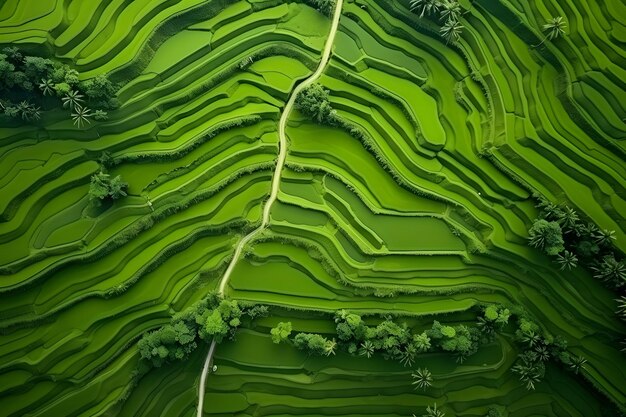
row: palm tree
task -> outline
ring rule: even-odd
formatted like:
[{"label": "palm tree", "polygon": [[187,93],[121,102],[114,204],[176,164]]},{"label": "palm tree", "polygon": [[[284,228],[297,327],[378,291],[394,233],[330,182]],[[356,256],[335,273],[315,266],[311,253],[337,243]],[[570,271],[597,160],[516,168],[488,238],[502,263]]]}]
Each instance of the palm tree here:
[{"label": "palm tree", "polygon": [[68,108],[73,109],[76,107],[80,107],[80,106],[83,101],[82,98],[84,97],[78,91],[74,90],[69,90],[63,98],[62,96],[63,107],[70,107]]},{"label": "palm tree", "polygon": [[557,38],[565,34],[565,28],[567,27],[567,23],[565,21],[561,16],[551,18],[547,23],[543,24],[543,32],[546,33],[546,37],[537,45],[535,47],[539,46],[547,40],[552,40]]},{"label": "palm tree", "polygon": [[567,24],[561,15],[550,19],[547,23],[543,25],[543,31],[547,33],[547,39],[552,40],[557,38],[565,34],[565,29],[567,26]]},{"label": "palm tree", "polygon": [[570,229],[574,228],[574,227],[579,220],[579,217],[575,210],[569,207],[565,207],[559,214],[558,224],[559,223],[565,228]]},{"label": "palm tree", "polygon": [[441,2],[440,19],[443,20],[452,20],[457,21],[461,18],[462,10],[460,4],[455,0],[445,0]]},{"label": "palm tree", "polygon": [[525,383],[528,390],[534,390],[536,383],[540,382],[540,376],[534,366],[530,365],[525,365],[519,364],[511,368],[513,372],[517,373],[521,382]]},{"label": "palm tree", "polygon": [[82,107],[78,105],[74,109],[74,111],[71,115],[75,125],[80,129],[85,123],[90,124],[90,120],[89,119],[92,115],[90,109],[86,107]]},{"label": "palm tree", "polygon": [[365,356],[369,358],[374,355],[375,348],[372,342],[368,340],[367,340],[361,344],[360,351],[360,355]]},{"label": "palm tree", "polygon": [[597,230],[594,235],[594,240],[599,244],[604,246],[608,246],[612,244],[612,241],[616,239],[614,230],[610,230],[605,229],[601,230]]},{"label": "palm tree", "polygon": [[581,356],[576,356],[578,357],[573,357],[571,360],[570,369],[571,367],[575,374],[578,374],[579,372],[587,361],[586,359]]},{"label": "palm tree", "polygon": [[413,364],[415,357],[416,353],[416,348],[412,345],[407,345],[404,349],[400,351],[399,355],[399,359],[403,366],[407,366],[409,367]]},{"label": "palm tree", "polygon": [[425,14],[428,15],[438,12],[441,5],[438,0],[410,0],[410,11],[416,13],[420,11],[419,17],[422,18]]},{"label": "palm tree", "polygon": [[620,288],[626,285],[626,265],[621,261],[617,261],[613,255],[609,255],[604,257],[602,262],[599,266],[591,268],[595,271],[593,277],[609,284],[616,288]]},{"label": "palm tree", "polygon": [[529,331],[524,333],[521,338],[521,341],[528,344],[529,347],[532,348],[536,346],[541,341],[541,337],[540,335],[535,333],[535,332],[531,330]]},{"label": "palm tree", "polygon": [[94,114],[93,115],[95,120],[100,121],[106,121],[108,118],[108,114],[106,111],[100,110],[95,110]]},{"label": "palm tree", "polygon": [[333,339],[331,340],[327,340],[324,347],[324,353],[326,356],[335,355],[336,353],[337,342]]},{"label": "palm tree", "polygon": [[623,318],[624,319],[626,319],[626,296],[622,296],[618,299],[616,299],[618,305],[617,310],[617,314]]},{"label": "palm tree", "polygon": [[27,120],[29,115],[30,111],[31,104],[26,101],[21,101],[17,106],[17,110],[18,112],[21,116],[23,120]]},{"label": "palm tree", "polygon": [[453,42],[457,42],[460,38],[460,35],[464,26],[460,24],[458,20],[449,19],[441,28],[440,31],[441,36],[446,40],[446,44]]},{"label": "palm tree", "polygon": [[560,270],[566,270],[564,269],[570,270],[576,268],[578,263],[578,259],[575,254],[567,250],[566,250],[561,254],[557,254],[557,258],[556,262],[560,265]]},{"label": "palm tree", "polygon": [[537,345],[535,349],[536,356],[538,360],[544,362],[548,361],[550,357],[550,353],[545,345]]},{"label": "palm tree", "polygon": [[437,404],[435,403],[432,408],[429,405],[426,410],[426,414],[421,417],[444,417],[445,413],[440,410],[437,409]]},{"label": "palm tree", "polygon": [[432,382],[433,380],[431,372],[426,368],[418,368],[415,372],[411,374],[413,380],[412,385],[416,385],[414,389],[425,389],[432,386]]},{"label": "palm tree", "polygon": [[54,84],[52,80],[50,79],[42,79],[40,84],[39,85],[40,90],[42,91],[44,96],[48,95],[52,95],[54,92]]},{"label": "palm tree", "polygon": [[37,120],[41,118],[40,108],[33,105],[33,104],[26,101],[22,101],[17,105],[16,109],[16,113],[20,114],[21,118],[24,120],[31,120],[35,119]]}]

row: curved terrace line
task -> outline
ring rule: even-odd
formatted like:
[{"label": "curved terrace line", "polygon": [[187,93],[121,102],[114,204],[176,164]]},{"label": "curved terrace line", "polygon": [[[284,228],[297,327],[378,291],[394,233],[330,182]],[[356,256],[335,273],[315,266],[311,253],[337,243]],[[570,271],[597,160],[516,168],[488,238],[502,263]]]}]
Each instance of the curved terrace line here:
[{"label": "curved terrace line", "polygon": [[[242,238],[236,247],[233,257],[227,269],[220,282],[218,290],[220,295],[224,295],[225,289],[236,264],[246,244],[252,240],[256,234],[266,228],[269,224],[271,206],[276,201],[279,189],[281,174],[287,155],[287,140],[285,131],[289,116],[299,93],[319,79],[328,63],[338,28],[342,10],[343,0],[336,0],[331,27],[320,62],[315,72],[294,88],[283,110],[279,123],[279,151],[276,168],[273,175],[270,195],[263,209],[262,222],[258,227]],[[203,368],[199,384],[198,397],[197,417],[202,417],[202,413],[206,379],[216,343],[214,338],[211,343]]]}]

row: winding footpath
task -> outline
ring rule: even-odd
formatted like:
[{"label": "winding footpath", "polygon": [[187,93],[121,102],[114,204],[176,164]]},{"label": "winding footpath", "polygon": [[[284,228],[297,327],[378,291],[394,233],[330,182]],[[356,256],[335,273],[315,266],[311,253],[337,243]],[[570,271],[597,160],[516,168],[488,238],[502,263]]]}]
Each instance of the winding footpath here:
[{"label": "winding footpath", "polygon": [[[235,249],[233,257],[227,269],[220,282],[218,293],[223,296],[233,270],[246,244],[252,240],[255,236],[269,225],[271,206],[277,200],[282,170],[284,166],[287,154],[287,140],[285,131],[288,119],[298,94],[306,88],[317,81],[322,74],[329,61],[334,41],[339,25],[343,0],[336,0],[331,27],[320,62],[315,72],[294,88],[283,110],[279,123],[279,151],[276,168],[273,175],[270,196],[264,206],[261,225],[255,229],[241,239]],[[197,417],[202,417],[206,379],[211,361],[216,345],[213,339],[204,363],[199,385],[198,398]]]}]

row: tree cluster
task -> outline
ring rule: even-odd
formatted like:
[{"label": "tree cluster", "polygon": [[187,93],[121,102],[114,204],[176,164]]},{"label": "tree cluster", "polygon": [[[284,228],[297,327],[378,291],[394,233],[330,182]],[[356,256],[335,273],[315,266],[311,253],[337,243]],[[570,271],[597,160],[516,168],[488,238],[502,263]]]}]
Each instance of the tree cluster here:
[{"label": "tree cluster", "polygon": [[332,125],[336,124],[336,112],[332,108],[329,98],[329,91],[318,83],[314,83],[303,90],[297,97],[295,103],[296,108],[303,114],[312,120],[319,124]]},{"label": "tree cluster", "polygon": [[68,108],[75,125],[81,127],[89,122],[92,117],[96,120],[106,120],[107,116],[106,110],[115,108],[119,105],[115,97],[117,88],[109,81],[105,75],[100,75],[85,81],[79,81],[80,73],[67,65],[42,57],[25,55],[16,47],[4,48],[0,56],[0,91],[5,99],[0,100],[0,109],[6,117],[13,118],[19,118],[28,123],[40,119],[44,111],[59,107]]},{"label": "tree cluster", "polygon": [[548,255],[554,256],[555,262],[559,264],[561,270],[571,270],[580,264],[590,270],[594,277],[612,289],[622,289],[626,287],[626,264],[623,256],[616,251],[613,245],[615,238],[615,232],[610,230],[600,230],[593,223],[582,220],[574,209],[567,206],[558,206],[538,196],[539,201],[537,206],[540,210],[539,218],[535,220],[529,231],[529,244],[541,250]]},{"label": "tree cluster", "polygon": [[267,306],[257,305],[224,299],[214,292],[207,297],[180,313],[172,317],[170,322],[157,330],[144,334],[138,345],[139,352],[142,358],[158,368],[166,363],[184,359],[196,348],[200,340],[208,342],[214,338],[218,344],[225,339],[233,339],[237,330],[245,320],[250,320],[267,315],[268,311]]},{"label": "tree cluster", "polygon": [[336,0],[306,0],[306,2],[316,9],[321,13],[329,17],[331,17],[336,5]]},{"label": "tree cluster", "polygon": [[516,339],[521,345],[524,350],[518,357],[518,360],[511,370],[518,375],[521,382],[526,383],[526,388],[530,390],[535,390],[535,384],[541,381],[545,374],[545,365],[549,360],[553,360],[568,368],[577,374],[586,362],[584,358],[571,355],[567,350],[568,345],[566,340],[559,336],[554,337],[541,331],[538,325],[527,318],[523,316],[518,319],[518,327],[515,333]]},{"label": "tree cluster", "polygon": [[[400,324],[388,317],[375,326],[367,326],[360,315],[342,309],[334,315],[336,338],[330,339],[318,334],[306,333],[298,333],[290,340],[296,347],[313,355],[334,354],[338,348],[352,355],[361,355],[369,358],[378,352],[386,359],[397,360],[407,367],[413,364],[418,353],[439,351],[454,353],[461,362],[476,352],[480,344],[491,340],[496,330],[506,324],[510,315],[507,309],[497,306],[487,308],[488,312],[483,318],[484,325],[470,326],[463,325],[449,326],[434,320],[432,328],[416,333],[404,323]],[[280,323],[270,331],[275,344],[288,341],[292,331],[291,323]]]},{"label": "tree cluster", "polygon": [[128,184],[122,180],[120,175],[113,177],[105,171],[103,166],[100,171],[92,176],[91,179],[89,191],[89,200],[99,206],[104,200],[116,200],[127,195]]},{"label": "tree cluster", "polygon": [[463,9],[457,0],[411,0],[409,5],[411,12],[418,13],[420,18],[430,15],[438,16],[439,20],[444,22],[440,30],[440,34],[446,41],[446,43],[451,43],[458,42],[464,26],[460,24],[460,19],[463,13]]}]

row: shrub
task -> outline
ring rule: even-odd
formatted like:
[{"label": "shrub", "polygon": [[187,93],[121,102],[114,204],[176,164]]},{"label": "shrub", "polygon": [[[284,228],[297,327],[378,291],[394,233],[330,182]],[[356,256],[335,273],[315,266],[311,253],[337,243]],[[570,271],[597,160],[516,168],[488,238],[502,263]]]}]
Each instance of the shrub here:
[{"label": "shrub", "polygon": [[295,347],[301,350],[305,351],[311,355],[317,355],[328,354],[333,342],[321,335],[312,333],[298,333],[293,340]]},{"label": "shrub", "polygon": [[554,256],[564,250],[564,242],[560,225],[554,221],[549,221],[542,219],[536,219],[529,231],[529,235],[530,245],[539,249],[548,255]]},{"label": "shrub", "polygon": [[306,88],[298,94],[295,103],[296,108],[303,114],[317,123],[331,125],[335,124],[336,120],[335,112],[332,108],[329,98],[329,92],[318,83],[314,83]]},{"label": "shrub", "polygon": [[91,177],[91,182],[89,190],[89,196],[90,200],[98,204],[107,199],[115,200],[127,195],[126,191],[128,187],[127,183],[123,182],[120,175],[113,177],[101,170],[96,174]]},{"label": "shrub", "polygon": [[291,322],[280,322],[276,327],[272,328],[270,332],[273,343],[278,344],[282,342],[287,341],[292,331],[292,326]]}]

